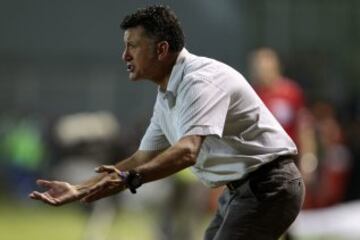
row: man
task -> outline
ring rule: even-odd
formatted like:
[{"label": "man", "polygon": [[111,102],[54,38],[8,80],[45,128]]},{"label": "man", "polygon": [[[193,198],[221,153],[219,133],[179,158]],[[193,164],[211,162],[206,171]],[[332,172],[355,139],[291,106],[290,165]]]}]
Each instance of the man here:
[{"label": "man", "polygon": [[134,193],[142,184],[169,176],[183,169],[191,166],[194,174],[210,187],[228,185],[220,199],[218,212],[205,234],[205,239],[267,239],[277,239],[287,228],[296,217],[301,207],[303,196],[303,181],[292,159],[297,153],[295,145],[261,101],[244,78],[232,68],[220,62],[191,54],[184,48],[184,36],[176,16],[169,8],[161,6],[152,6],[138,11],[124,18],[121,27],[125,30],[124,37],[125,47],[123,57],[131,80],[149,79],[159,86],[158,93],[151,122],[141,142],[139,149],[129,158],[113,166],[101,166],[96,170],[102,174],[78,185],[72,185],[66,182],[39,180],[39,185],[49,188],[45,193],[31,192],[30,197],[52,205],[59,205],[77,200],[89,202],[114,194],[128,188]]}]

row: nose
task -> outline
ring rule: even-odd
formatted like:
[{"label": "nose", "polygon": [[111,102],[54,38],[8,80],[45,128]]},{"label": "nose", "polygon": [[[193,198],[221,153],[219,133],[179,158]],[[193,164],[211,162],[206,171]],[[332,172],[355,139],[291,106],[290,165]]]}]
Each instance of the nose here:
[{"label": "nose", "polygon": [[125,48],[122,54],[122,57],[123,61],[126,61],[124,62],[129,61],[131,60],[131,57],[127,49],[128,48]]}]

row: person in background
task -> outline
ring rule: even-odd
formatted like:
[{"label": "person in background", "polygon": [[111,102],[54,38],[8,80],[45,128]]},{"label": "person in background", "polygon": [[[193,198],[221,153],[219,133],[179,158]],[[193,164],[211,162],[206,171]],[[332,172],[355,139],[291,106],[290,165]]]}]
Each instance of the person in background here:
[{"label": "person in background", "polygon": [[324,101],[317,101],[311,106],[315,121],[316,137],[318,144],[318,158],[317,177],[313,187],[313,201],[311,205],[317,208],[328,207],[341,202],[344,201],[352,166],[352,157],[350,152],[345,143],[344,133],[337,119],[334,107],[330,104]]},{"label": "person in background", "polygon": [[[281,64],[278,55],[272,48],[258,48],[250,54],[249,63],[249,70],[250,78],[256,92],[268,108],[283,127],[291,138],[295,141],[299,149],[299,157],[298,164],[304,177],[307,190],[311,189],[316,180],[317,154],[317,146],[314,127],[314,120],[312,115],[305,105],[304,94],[301,86],[291,79],[286,77],[282,74]],[[311,191],[307,191],[305,198],[304,207],[312,207],[311,201],[314,197]]]},{"label": "person in background", "polygon": [[1,143],[1,150],[5,164],[5,181],[7,186],[11,189],[10,194],[7,195],[23,201],[25,202],[28,192],[34,188],[34,181],[42,175],[41,167],[47,164],[46,157],[46,152],[44,144],[42,128],[40,126],[40,120],[35,116],[27,114],[15,114],[11,119],[4,133]]}]

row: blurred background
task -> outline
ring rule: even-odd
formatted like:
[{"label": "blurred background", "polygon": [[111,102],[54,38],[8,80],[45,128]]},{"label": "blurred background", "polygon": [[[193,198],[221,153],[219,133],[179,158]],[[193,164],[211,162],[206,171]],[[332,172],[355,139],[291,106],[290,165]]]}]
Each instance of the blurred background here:
[{"label": "blurred background", "polygon": [[303,211],[289,232],[288,239],[360,239],[360,163],[360,24],[360,0],[297,1],[283,0],[270,1],[260,0],[132,1],[126,0],[88,1],[0,0],[0,238],[5,240],[30,239],[95,239],[159,240],[164,239],[200,239],[215,207],[216,199],[221,189],[209,190],[198,183],[190,173],[185,171],[165,180],[145,185],[137,196],[124,193],[89,206],[74,204],[59,208],[54,208],[29,200],[26,195],[36,188],[35,179],[40,177],[78,182],[92,175],[94,167],[102,163],[111,164],[133,152],[137,147],[151,115],[157,89],[155,85],[144,81],[135,83],[129,82],[125,66],[120,59],[123,47],[122,32],[119,26],[124,16],[145,5],[163,3],[174,9],[180,20],[186,36],[186,47],[192,53],[217,59],[231,65],[246,77],[296,142],[301,150],[299,165],[305,177],[308,192]]}]

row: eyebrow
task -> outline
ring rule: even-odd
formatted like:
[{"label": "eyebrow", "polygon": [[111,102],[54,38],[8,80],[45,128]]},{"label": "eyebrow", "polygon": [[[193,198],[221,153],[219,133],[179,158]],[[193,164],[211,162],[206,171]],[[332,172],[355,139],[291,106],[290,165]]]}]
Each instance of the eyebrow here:
[{"label": "eyebrow", "polygon": [[124,40],[123,38],[124,43],[131,44],[136,44],[137,41],[132,40],[128,40],[124,38]]}]

